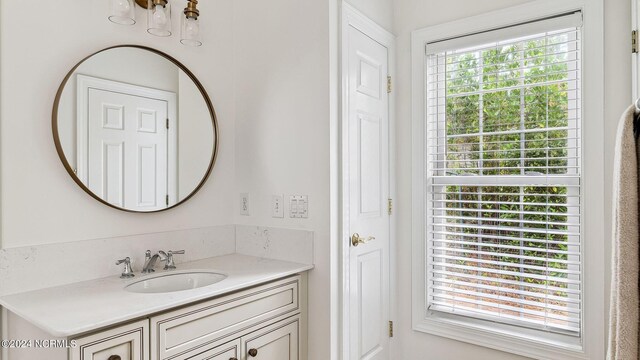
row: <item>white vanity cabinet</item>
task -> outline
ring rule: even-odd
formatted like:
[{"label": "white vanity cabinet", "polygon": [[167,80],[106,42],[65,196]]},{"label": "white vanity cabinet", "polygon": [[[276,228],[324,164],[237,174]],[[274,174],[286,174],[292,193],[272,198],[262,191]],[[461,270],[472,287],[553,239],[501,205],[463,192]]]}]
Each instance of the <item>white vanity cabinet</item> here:
[{"label": "white vanity cabinet", "polygon": [[133,323],[73,339],[78,346],[69,350],[69,360],[257,360],[306,360],[305,324],[306,318],[306,285],[301,274],[242,290],[194,304],[160,313]]}]

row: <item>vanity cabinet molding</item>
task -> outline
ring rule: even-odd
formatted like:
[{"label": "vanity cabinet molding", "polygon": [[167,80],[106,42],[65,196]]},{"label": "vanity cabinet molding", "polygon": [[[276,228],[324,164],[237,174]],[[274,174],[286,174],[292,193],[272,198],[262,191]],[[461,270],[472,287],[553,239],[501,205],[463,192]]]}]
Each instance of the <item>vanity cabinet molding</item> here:
[{"label": "vanity cabinet molding", "polygon": [[104,331],[88,336],[73,339],[77,342],[77,347],[69,349],[69,360],[149,360],[149,320],[145,319],[140,321]]},{"label": "vanity cabinet molding", "polygon": [[295,276],[238,292],[208,301],[158,315],[151,318],[151,359],[190,359],[191,354],[197,354],[223,343],[275,322],[300,313],[301,309],[301,303],[300,288],[301,276]]}]

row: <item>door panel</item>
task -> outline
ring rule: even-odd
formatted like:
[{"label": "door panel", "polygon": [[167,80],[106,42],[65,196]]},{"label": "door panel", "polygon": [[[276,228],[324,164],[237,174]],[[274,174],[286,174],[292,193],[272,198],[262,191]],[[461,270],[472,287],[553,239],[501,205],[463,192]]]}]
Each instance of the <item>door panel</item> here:
[{"label": "door panel", "polygon": [[382,296],[383,289],[380,280],[382,277],[381,271],[383,267],[382,254],[380,250],[376,250],[369,253],[360,255],[358,259],[358,281],[360,285],[359,297],[360,337],[360,353],[367,357],[376,353],[382,351],[383,342],[381,338],[384,332],[384,326]]},{"label": "door panel", "polygon": [[124,185],[123,181],[124,173],[124,142],[109,142],[105,141],[103,144],[103,164],[104,168],[102,173],[104,182],[103,187],[104,191],[103,198],[110,203],[119,206],[124,206]]},{"label": "door panel", "polygon": [[388,95],[386,88],[388,69],[388,49],[353,27],[349,27],[348,40],[348,112],[347,137],[348,181],[348,219],[347,223],[349,234],[358,234],[364,242],[349,246],[349,360],[371,359],[376,360],[389,359],[389,337],[388,332],[389,310],[389,216],[386,207],[389,196],[389,137]]},{"label": "door panel", "polygon": [[364,114],[358,114],[360,128],[358,132],[359,149],[359,153],[364,155],[358,156],[358,162],[359,172],[358,177],[360,181],[359,187],[360,191],[360,216],[380,216],[381,208],[383,202],[381,198],[382,194],[381,187],[382,183],[381,174],[381,156],[380,152],[381,146],[381,120],[379,116],[368,115]]}]

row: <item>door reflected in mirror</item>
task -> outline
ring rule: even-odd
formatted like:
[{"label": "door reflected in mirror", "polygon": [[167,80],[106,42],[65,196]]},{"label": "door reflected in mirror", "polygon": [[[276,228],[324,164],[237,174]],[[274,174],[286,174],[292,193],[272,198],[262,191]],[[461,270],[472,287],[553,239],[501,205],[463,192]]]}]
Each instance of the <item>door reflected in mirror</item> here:
[{"label": "door reflected in mirror", "polygon": [[165,210],[185,201],[196,193],[206,180],[215,161],[217,150],[217,125],[214,111],[205,90],[192,73],[174,59],[156,50],[134,46],[119,46],[100,51],[84,59],[69,72],[59,89],[53,111],[53,132],[57,150],[65,167],[76,183],[96,199],[112,207],[133,212],[153,212]]}]

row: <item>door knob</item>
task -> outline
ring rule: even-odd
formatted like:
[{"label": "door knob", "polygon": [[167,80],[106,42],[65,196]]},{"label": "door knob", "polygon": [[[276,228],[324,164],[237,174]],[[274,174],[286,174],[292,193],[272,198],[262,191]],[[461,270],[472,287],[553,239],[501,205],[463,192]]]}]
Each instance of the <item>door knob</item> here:
[{"label": "door knob", "polygon": [[253,348],[249,350],[248,353],[251,357],[256,357],[258,353],[257,349]]},{"label": "door knob", "polygon": [[357,246],[360,244],[364,244],[370,241],[375,239],[376,238],[372,236],[366,237],[368,238],[361,237],[358,233],[354,233],[351,237],[351,243],[353,246]]}]

